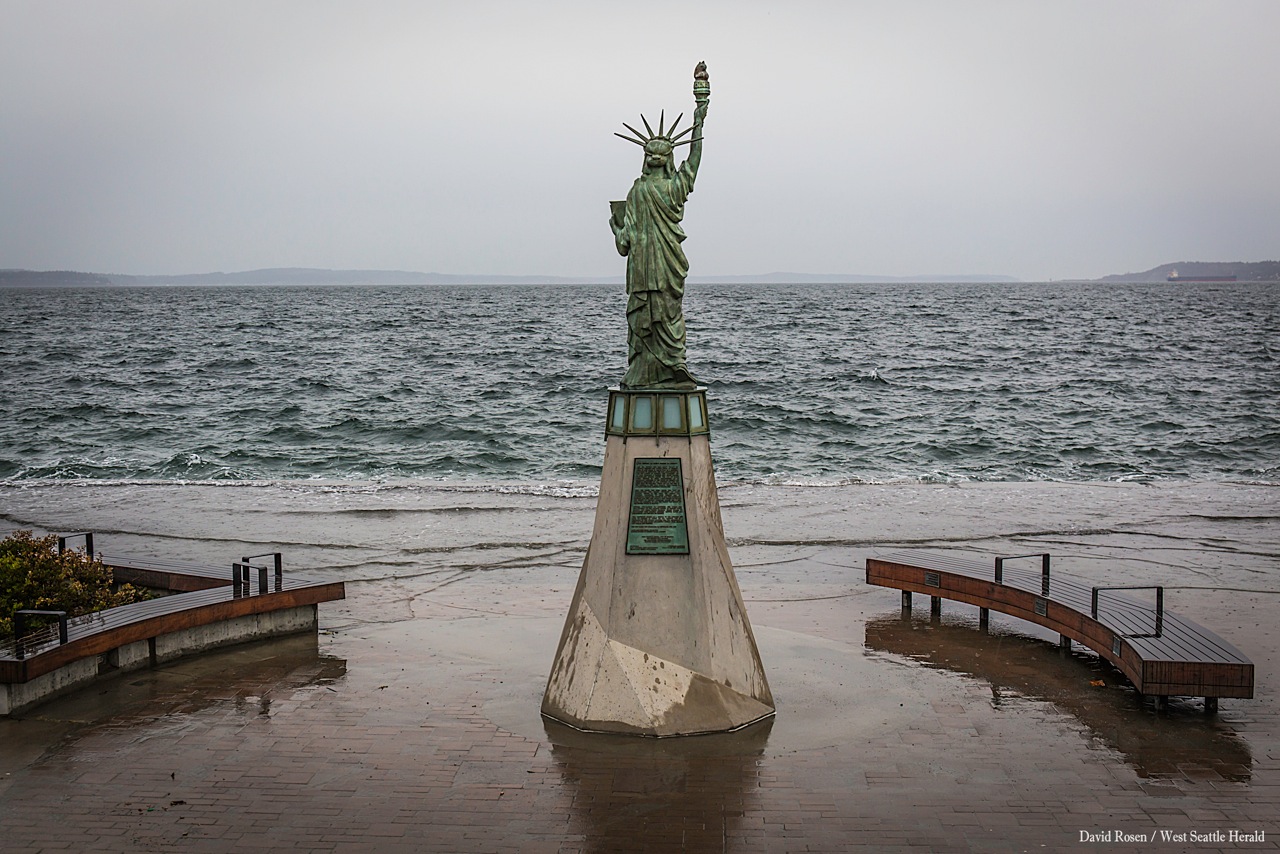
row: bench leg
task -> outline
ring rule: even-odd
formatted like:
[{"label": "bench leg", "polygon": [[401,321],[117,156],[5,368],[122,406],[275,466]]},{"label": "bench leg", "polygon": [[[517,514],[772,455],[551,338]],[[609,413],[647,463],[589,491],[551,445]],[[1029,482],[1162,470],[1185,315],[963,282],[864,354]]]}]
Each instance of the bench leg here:
[{"label": "bench leg", "polygon": [[903,590],[901,594],[901,608],[904,615],[910,615],[912,608],[912,595],[911,591]]},{"label": "bench leg", "polygon": [[1071,639],[1065,635],[1060,634],[1059,646],[1061,650],[1068,652],[1071,650]]},{"label": "bench leg", "polygon": [[1156,710],[1162,712],[1167,711],[1169,698],[1168,695],[1158,695],[1156,698]]},{"label": "bench leg", "polygon": [[980,608],[979,613],[979,626],[980,630],[986,632],[989,628],[989,608]]},{"label": "bench leg", "polygon": [[932,619],[939,619],[941,615],[941,606],[942,602],[941,597],[930,596],[931,616]]},{"label": "bench leg", "polygon": [[1218,697],[1205,697],[1204,700],[1205,714],[1216,714],[1218,710]]}]

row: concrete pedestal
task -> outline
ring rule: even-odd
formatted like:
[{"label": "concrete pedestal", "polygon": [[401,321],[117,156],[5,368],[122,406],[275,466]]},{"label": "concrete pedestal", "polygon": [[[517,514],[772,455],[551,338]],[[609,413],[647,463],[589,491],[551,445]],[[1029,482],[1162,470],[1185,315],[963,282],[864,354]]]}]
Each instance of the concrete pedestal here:
[{"label": "concrete pedestal", "polygon": [[602,479],[593,533],[541,706],[543,714],[581,730],[662,736],[731,731],[775,714],[772,697],[725,544],[711,457],[704,390],[611,391]]}]

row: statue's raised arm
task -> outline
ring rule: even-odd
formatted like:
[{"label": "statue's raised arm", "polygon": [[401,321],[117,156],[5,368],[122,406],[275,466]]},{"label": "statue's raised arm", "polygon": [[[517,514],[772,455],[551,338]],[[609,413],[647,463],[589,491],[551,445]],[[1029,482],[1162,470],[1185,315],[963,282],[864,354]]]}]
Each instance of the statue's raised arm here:
[{"label": "statue's raised arm", "polygon": [[[698,385],[686,366],[685,326],[681,303],[689,264],[680,245],[686,237],[680,225],[687,196],[692,192],[701,160],[704,123],[710,98],[710,86],[705,62],[700,62],[694,72],[695,112],[691,127],[677,131],[683,114],[667,129],[663,110],[656,134],[642,114],[644,133],[624,123],[631,135],[615,134],[645,149],[641,173],[623,202],[612,202],[610,223],[619,253],[627,257],[628,370],[621,384],[627,388],[691,388]],[[674,148],[689,144],[690,154],[678,170],[674,167]]]},{"label": "statue's raised arm", "polygon": [[691,173],[691,177],[695,178],[701,160],[702,148],[703,127],[708,109],[710,94],[709,78],[705,62],[699,62],[694,71],[694,87],[695,107],[690,145],[690,151],[686,164]]}]

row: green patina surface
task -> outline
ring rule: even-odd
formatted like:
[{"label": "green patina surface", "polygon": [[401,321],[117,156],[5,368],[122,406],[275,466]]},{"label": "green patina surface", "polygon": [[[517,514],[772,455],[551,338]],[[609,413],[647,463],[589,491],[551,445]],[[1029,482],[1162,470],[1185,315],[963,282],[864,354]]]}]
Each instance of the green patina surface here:
[{"label": "green patina surface", "polygon": [[[679,131],[680,117],[667,129],[663,113],[656,132],[642,115],[645,133],[624,124],[634,136],[618,135],[645,148],[642,169],[624,202],[612,201],[610,222],[618,252],[627,258],[628,367],[621,384],[625,388],[691,388],[697,385],[686,364],[685,326],[682,305],[688,262],[681,245],[686,235],[681,227],[686,199],[693,189],[701,159],[703,128],[711,93],[705,63],[699,63],[694,73],[695,108],[692,126]],[[688,144],[689,156],[678,168],[674,165],[675,148]]]}]

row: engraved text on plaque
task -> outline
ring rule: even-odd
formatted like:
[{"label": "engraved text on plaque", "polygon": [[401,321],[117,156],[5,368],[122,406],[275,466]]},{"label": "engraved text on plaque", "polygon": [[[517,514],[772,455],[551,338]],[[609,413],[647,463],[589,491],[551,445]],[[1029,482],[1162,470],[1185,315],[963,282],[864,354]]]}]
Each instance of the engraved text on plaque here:
[{"label": "engraved text on plaque", "polygon": [[684,490],[680,458],[636,458],[634,462],[632,489],[626,548],[626,554],[636,555],[689,554],[689,549],[684,500]]}]

